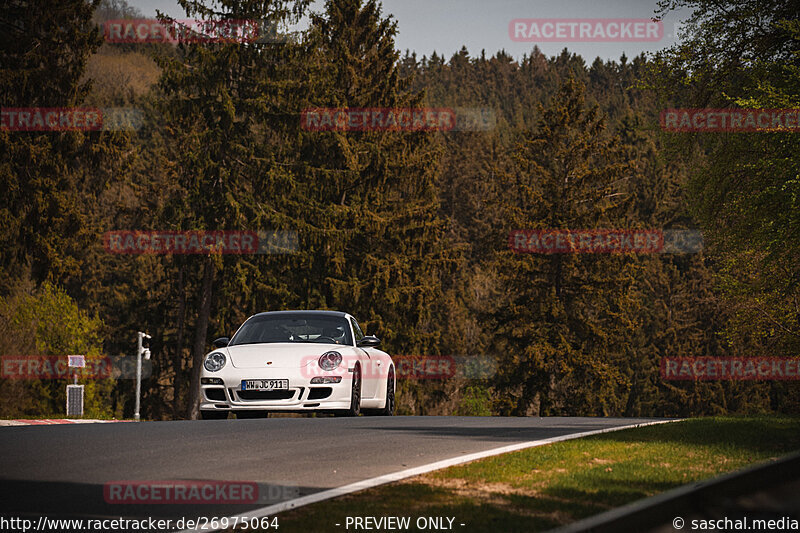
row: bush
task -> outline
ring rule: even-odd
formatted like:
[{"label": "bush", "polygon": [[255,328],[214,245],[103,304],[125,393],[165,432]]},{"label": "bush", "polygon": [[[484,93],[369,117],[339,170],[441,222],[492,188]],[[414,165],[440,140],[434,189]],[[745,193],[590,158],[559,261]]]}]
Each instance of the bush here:
[{"label": "bush", "polygon": [[[102,344],[101,333],[102,323],[99,318],[90,316],[78,307],[65,291],[47,282],[35,290],[29,283],[18,286],[8,298],[0,298],[0,353],[4,356],[53,356],[84,355],[89,359],[100,356]],[[66,379],[3,379],[0,383],[0,418],[65,416]],[[111,379],[87,381],[78,379],[84,383],[84,416],[107,418],[111,416],[110,399],[113,383]]]},{"label": "bush", "polygon": [[491,416],[492,414],[490,406],[492,402],[490,391],[481,386],[468,386],[464,392],[461,401],[456,409],[454,414],[458,416]]}]

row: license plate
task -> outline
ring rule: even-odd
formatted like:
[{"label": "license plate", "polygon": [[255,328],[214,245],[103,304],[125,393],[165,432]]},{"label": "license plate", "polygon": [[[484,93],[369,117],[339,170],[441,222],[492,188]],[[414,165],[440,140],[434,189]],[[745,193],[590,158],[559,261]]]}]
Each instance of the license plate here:
[{"label": "license plate", "polygon": [[264,380],[243,380],[241,384],[241,390],[270,391],[275,390],[288,389],[288,379],[268,379]]}]

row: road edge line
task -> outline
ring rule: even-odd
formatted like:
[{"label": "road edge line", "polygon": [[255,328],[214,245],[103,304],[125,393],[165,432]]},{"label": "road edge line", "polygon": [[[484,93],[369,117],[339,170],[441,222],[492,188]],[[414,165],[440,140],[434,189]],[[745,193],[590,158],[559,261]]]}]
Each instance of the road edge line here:
[{"label": "road edge line", "polygon": [[231,522],[236,521],[240,522],[247,519],[268,517],[283,512],[360,491],[445,468],[462,464],[494,456],[559,442],[627,429],[631,429],[686,420],[684,417],[679,419],[659,420],[570,434],[533,441],[529,441],[446,459],[423,465],[371,478],[331,489],[326,490],[228,517],[228,527],[215,529],[188,529],[179,533],[190,533],[223,531],[231,527]]}]

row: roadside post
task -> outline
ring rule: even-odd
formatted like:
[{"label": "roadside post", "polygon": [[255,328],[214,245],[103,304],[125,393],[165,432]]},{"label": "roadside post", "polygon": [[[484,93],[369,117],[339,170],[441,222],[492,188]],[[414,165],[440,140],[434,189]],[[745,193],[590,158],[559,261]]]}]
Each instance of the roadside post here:
[{"label": "roadside post", "polygon": [[141,387],[142,361],[142,356],[144,356],[146,360],[150,359],[149,341],[151,336],[142,332],[137,332],[137,358],[136,381],[135,411],[134,418],[136,421],[140,421],[140,409]]},{"label": "roadside post", "polygon": [[84,385],[78,385],[78,368],[85,368],[85,356],[81,355],[68,355],[68,368],[73,369],[73,384],[67,384],[66,397],[66,413],[68,417],[82,417],[84,410]]}]

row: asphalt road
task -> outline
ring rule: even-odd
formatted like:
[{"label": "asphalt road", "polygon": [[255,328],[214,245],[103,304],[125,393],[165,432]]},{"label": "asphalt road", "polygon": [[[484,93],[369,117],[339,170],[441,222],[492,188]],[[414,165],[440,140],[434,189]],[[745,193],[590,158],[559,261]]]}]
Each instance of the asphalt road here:
[{"label": "asphalt road", "polygon": [[[254,420],[190,421],[10,427],[0,427],[0,516],[104,517],[138,517],[229,516],[288,499],[459,456],[523,442],[653,421],[653,419],[583,418],[360,417],[356,418],[275,418]],[[166,480],[216,480],[257,482],[262,488],[262,502],[248,505],[165,505],[109,504],[104,497],[103,484],[113,481],[162,481]]]}]

